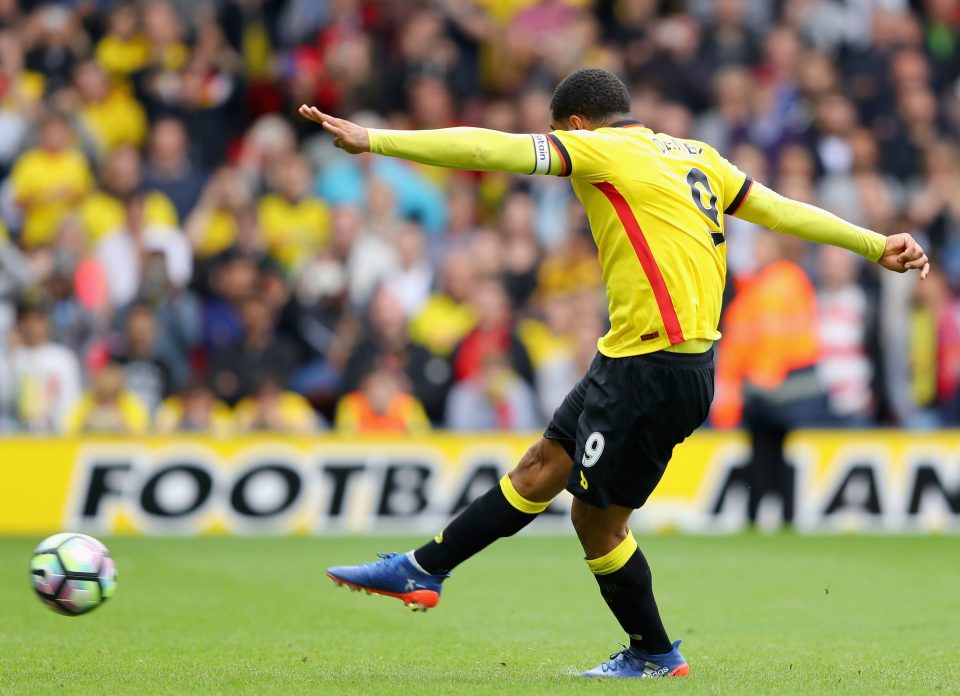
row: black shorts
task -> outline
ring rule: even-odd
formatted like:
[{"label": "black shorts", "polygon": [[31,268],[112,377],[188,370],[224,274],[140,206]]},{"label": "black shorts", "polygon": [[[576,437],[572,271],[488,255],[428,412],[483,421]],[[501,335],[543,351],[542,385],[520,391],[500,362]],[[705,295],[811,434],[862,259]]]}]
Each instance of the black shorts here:
[{"label": "black shorts", "polygon": [[714,393],[714,353],[713,349],[700,355],[663,352],[614,359],[598,353],[584,377],[558,407],[544,434],[546,438],[558,441],[570,455],[574,465],[566,487],[573,495],[600,509],[615,504],[636,509],[643,505],[660,480],[676,446],[702,424],[707,417]]}]

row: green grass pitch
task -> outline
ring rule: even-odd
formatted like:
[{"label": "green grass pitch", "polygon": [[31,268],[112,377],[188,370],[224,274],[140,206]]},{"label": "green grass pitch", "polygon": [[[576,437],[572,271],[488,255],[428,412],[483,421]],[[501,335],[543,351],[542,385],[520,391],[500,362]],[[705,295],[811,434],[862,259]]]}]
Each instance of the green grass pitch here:
[{"label": "green grass pitch", "polygon": [[31,594],[26,567],[35,539],[0,539],[0,693],[102,694],[158,693],[343,694],[606,694],[640,692],[779,694],[952,693],[960,692],[960,537],[806,537],[782,534],[715,537],[662,536],[639,539],[652,564],[660,603],[671,637],[681,637],[693,672],[688,679],[631,682],[578,680],[574,675],[606,658],[623,637],[599,595],[574,538],[525,536],[500,542],[456,571],[437,610],[415,615],[395,600],[350,593],[322,577],[326,565],[368,561],[376,550],[409,549],[413,539],[291,538],[106,539],[119,565],[119,588],[113,601],[89,615],[72,619],[51,613]]}]

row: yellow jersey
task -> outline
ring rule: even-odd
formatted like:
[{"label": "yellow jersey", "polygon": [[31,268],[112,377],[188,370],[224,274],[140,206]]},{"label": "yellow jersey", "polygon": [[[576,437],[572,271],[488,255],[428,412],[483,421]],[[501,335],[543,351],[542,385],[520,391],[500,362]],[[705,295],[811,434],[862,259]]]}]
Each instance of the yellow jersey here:
[{"label": "yellow jersey", "polygon": [[24,153],[15,163],[10,175],[14,199],[23,207],[25,212],[22,233],[22,243],[28,248],[47,245],[55,241],[60,223],[72,210],[74,205],[93,187],[94,179],[86,159],[79,150],[71,149],[56,152],[35,148]]},{"label": "yellow jersey", "polygon": [[95,48],[95,58],[98,64],[113,76],[118,77],[125,77],[141,70],[146,67],[150,60],[151,48],[149,39],[144,34],[139,34],[126,39],[112,35],[108,35],[101,39]]},{"label": "yellow jersey", "polygon": [[855,252],[876,263],[885,252],[886,238],[875,232],[853,225],[821,209],[785,198],[749,178],[705,143],[652,132],[637,121],[628,119],[594,130],[556,131],[549,134],[512,134],[486,129],[463,127],[422,131],[368,129],[369,151],[429,165],[484,171],[569,176],[588,217],[597,246],[608,298],[611,329],[598,343],[599,352],[610,357],[624,357],[657,351],[704,352],[721,334],[717,331],[726,266],[723,214],[730,214],[759,225],[817,243],[828,243]]},{"label": "yellow jersey", "polygon": [[85,393],[66,415],[63,428],[66,434],[73,435],[99,433],[144,434],[150,427],[150,413],[137,395],[132,392],[124,391],[117,398],[115,403],[108,405],[101,405],[92,393]]},{"label": "yellow jersey", "polygon": [[84,104],[79,111],[80,120],[85,129],[92,137],[100,153],[105,154],[122,145],[140,147],[145,140],[148,130],[148,123],[146,113],[143,107],[125,88],[117,87],[101,102]]},{"label": "yellow jersey", "polygon": [[733,213],[748,193],[752,181],[708,145],[651,131],[636,121],[629,120],[591,131],[556,131],[545,136],[551,150],[548,157],[558,157],[562,163],[559,175],[570,177],[575,193],[585,208],[596,244],[609,304],[610,330],[597,344],[601,353],[614,358],[654,352],[694,339],[717,341],[726,266],[723,213]]},{"label": "yellow jersey", "polygon": [[270,193],[261,197],[257,210],[259,223],[265,240],[272,256],[286,268],[292,268],[310,258],[318,251],[323,249],[329,241],[330,212],[325,203],[318,198],[309,197],[293,202],[277,194]]},{"label": "yellow jersey", "polygon": [[[118,198],[102,190],[96,190],[87,196],[79,207],[78,213],[89,243],[96,244],[112,232],[120,230],[126,222],[126,213],[123,202]],[[179,222],[176,210],[171,200],[162,192],[154,190],[144,194],[144,222],[170,228],[179,228]]]}]

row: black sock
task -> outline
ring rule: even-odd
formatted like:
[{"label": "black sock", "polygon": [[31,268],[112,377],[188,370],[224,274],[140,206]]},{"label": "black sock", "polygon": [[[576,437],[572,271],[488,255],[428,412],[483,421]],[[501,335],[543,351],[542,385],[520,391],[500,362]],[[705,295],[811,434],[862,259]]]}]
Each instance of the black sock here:
[{"label": "black sock", "polygon": [[[597,561],[587,561],[595,574],[602,596],[624,630],[630,637],[631,646],[647,654],[663,654],[671,651],[672,647],[659,614],[653,592],[650,568],[641,551],[637,547],[624,564],[612,572],[598,573]],[[598,561],[602,561],[617,552],[615,550]]]},{"label": "black sock", "polygon": [[414,554],[417,562],[424,571],[433,574],[446,573],[499,538],[513,535],[530,523],[550,503],[534,503],[523,498],[517,493],[507,476],[499,484],[474,501],[465,509],[433,540],[415,550]]}]

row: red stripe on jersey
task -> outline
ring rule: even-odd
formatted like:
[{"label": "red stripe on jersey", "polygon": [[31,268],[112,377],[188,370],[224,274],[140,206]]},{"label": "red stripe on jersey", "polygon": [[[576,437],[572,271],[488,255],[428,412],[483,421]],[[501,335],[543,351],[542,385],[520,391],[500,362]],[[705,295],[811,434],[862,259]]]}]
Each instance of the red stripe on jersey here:
[{"label": "red stripe on jersey", "polygon": [[660,270],[642,231],[627,201],[614,185],[607,182],[594,183],[595,187],[603,193],[612,204],[630,240],[654,294],[667,335],[672,345],[684,342],[683,332],[668,289]]}]

